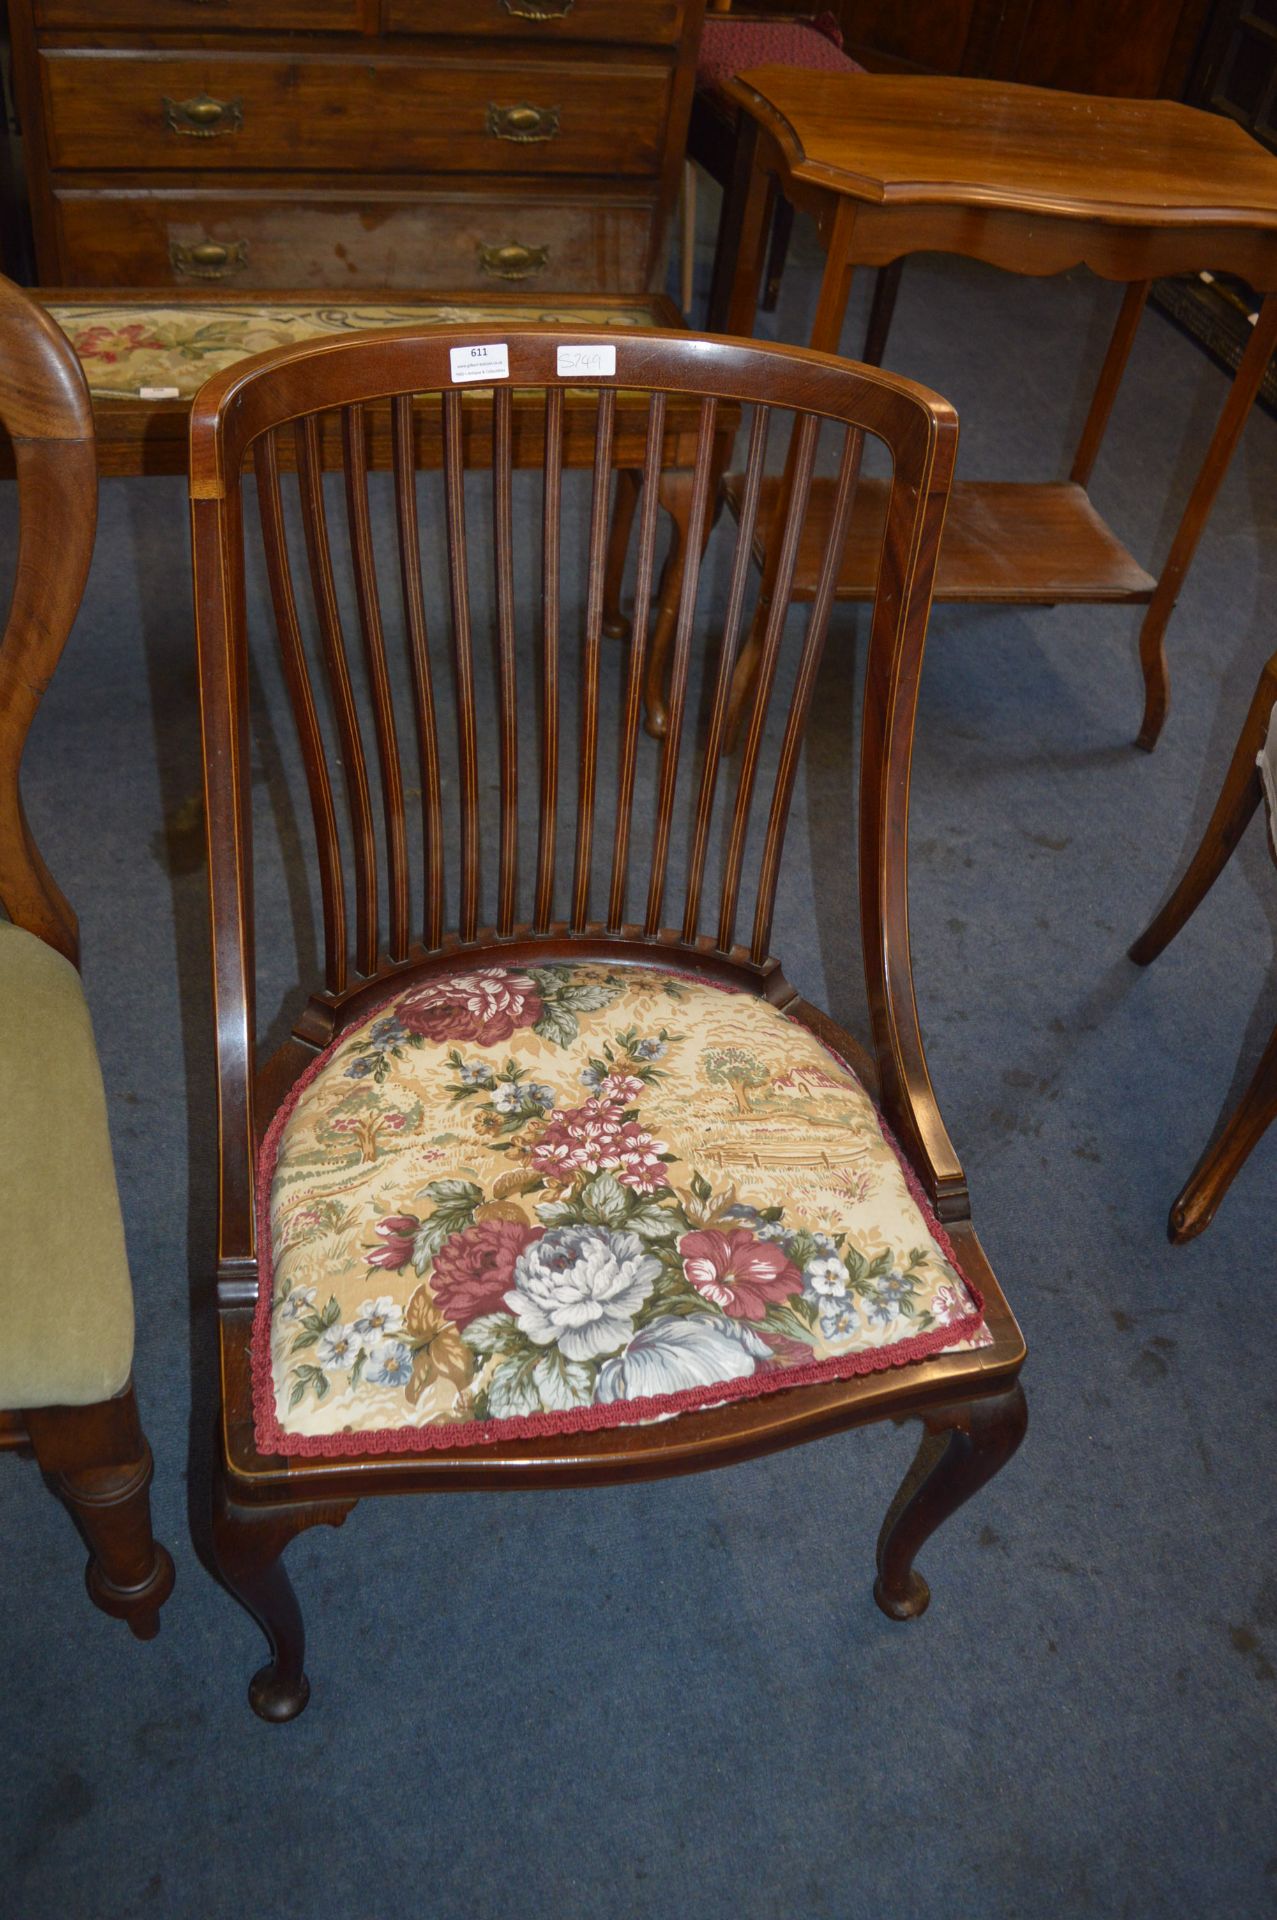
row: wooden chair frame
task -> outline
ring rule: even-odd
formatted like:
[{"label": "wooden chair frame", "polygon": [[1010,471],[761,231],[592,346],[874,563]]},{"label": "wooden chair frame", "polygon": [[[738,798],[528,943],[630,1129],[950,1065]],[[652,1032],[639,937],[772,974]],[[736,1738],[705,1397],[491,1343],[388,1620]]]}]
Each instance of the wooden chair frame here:
[{"label": "wooden chair frame", "polygon": [[[1274,653],[1263,668],[1215,806],[1200,843],[1177,884],[1146,930],[1131,946],[1128,956],[1139,965],[1149,965],[1187,923],[1223,870],[1265,796],[1257,762],[1277,699],[1277,657]],[[1179,1245],[1203,1232],[1211,1223],[1223,1198],[1248,1157],[1277,1114],[1277,1029],[1273,1031],[1248,1085],[1203,1153],[1169,1211],[1168,1238]],[[1268,850],[1277,858],[1270,837]]]},{"label": "wooden chair frame", "polygon": [[[280,1558],[291,1537],[315,1523],[339,1524],[364,1494],[620,1483],[719,1466],[885,1417],[923,1421],[923,1450],[881,1532],[876,1599],[895,1619],[921,1613],[929,1594],[912,1561],[922,1541],[1012,1455],[1024,1432],[1023,1341],[974,1235],[964,1177],[935,1102],[919,1032],[909,958],[906,882],[907,809],[912,732],[929,599],[957,438],[952,408],[914,383],[804,350],[637,332],[509,328],[510,385],[545,390],[546,553],[558,551],[558,482],[567,381],[556,373],[556,347],[617,347],[617,377],[589,382],[598,393],[571,912],[555,918],[554,794],[541,785],[535,912],[525,921],[516,914],[517,815],[509,386],[494,388],[492,419],[501,755],[497,924],[481,927],[468,597],[452,593],[460,778],[461,911],[446,930],[427,836],[424,935],[407,928],[401,780],[377,734],[387,818],[389,928],[377,925],[377,870],[371,816],[355,829],[356,965],[348,967],[344,873],[296,647],[277,499],[281,449],[296,448],[303,508],[321,464],[318,417],[340,412],[361,630],[370,686],[384,672],[384,643],[368,535],[364,408],[391,406],[406,631],[414,644],[424,631],[415,535],[413,409],[441,394],[450,560],[465,553],[461,392],[451,384],[450,351],[482,338],[469,329],[405,330],[278,351],[210,380],[193,405],[190,476],[210,867],[219,1112],[218,1282],[222,1399],[214,1497],[214,1542],[222,1579],[265,1629],[272,1659],[252,1680],[250,1702],[265,1719],[291,1719],[307,1700],[302,1618]],[[609,964],[667,964],[769,999],[844,1054],[871,1087],[984,1300],[990,1345],[833,1383],[782,1391],[653,1425],[404,1455],[266,1457],[256,1449],[252,1413],[249,1342],[258,1282],[254,1228],[256,1151],[272,1117],[307,1063],[391,987],[476,962],[605,958]],[[730,670],[750,567],[749,502],[735,559],[695,821],[696,841],[680,924],[667,925],[665,869],[685,708],[702,540],[690,540],[681,588],[645,917],[626,917],[630,826],[619,811],[606,914],[591,899],[599,650],[615,391],[651,394],[621,762],[631,772],[638,738],[666,398],[701,395],[692,523],[704,530],[720,408],[795,409],[795,506],[785,562],[792,569],[820,417],[842,427],[841,499],[790,705],[767,825],[752,938],[735,939],[741,805],[747,821],[785,607],[780,595],[740,767],[732,843],[712,932],[701,931],[704,836],[719,774]],[[859,809],[860,903],[875,1060],[789,985],[770,951],[771,919],[786,816],[865,432],[889,444],[895,475],[868,653]],[[269,574],[318,831],[327,971],[283,1048],[261,1061],[256,1036],[242,468],[255,457]],[[557,674],[557,601],[546,560],[544,674]],[[747,483],[757,511],[765,441],[755,416]],[[557,722],[542,718],[543,739],[557,768]]]},{"label": "wooden chair frame", "polygon": [[[19,772],[27,735],[78,611],[93,551],[98,503],[92,408],[78,360],[63,334],[36,304],[8,281],[0,279],[0,418],[11,439],[19,491],[19,544],[13,593],[0,646],[0,906],[9,918],[79,966],[78,920],[47,868],[31,833],[22,803]],[[114,1398],[95,1404],[14,1409],[0,1412],[0,1447],[32,1453],[76,1522],[91,1551],[85,1574],[90,1598],[106,1614],[125,1619],[136,1637],[149,1640],[159,1631],[159,1610],[174,1585],[173,1560],[152,1537],[149,1498],[152,1464],[131,1380]]]}]

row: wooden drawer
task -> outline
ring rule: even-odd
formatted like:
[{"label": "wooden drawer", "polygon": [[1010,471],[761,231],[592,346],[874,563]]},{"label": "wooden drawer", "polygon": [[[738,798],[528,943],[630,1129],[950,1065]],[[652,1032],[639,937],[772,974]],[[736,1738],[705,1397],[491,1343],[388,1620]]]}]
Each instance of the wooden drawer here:
[{"label": "wooden drawer", "polygon": [[403,192],[379,195],[301,188],[291,194],[258,191],[80,190],[63,187],[54,193],[63,279],[67,285],[279,289],[384,287],[538,293],[542,290],[638,292],[644,287],[654,205],[641,197],[459,193],[422,197]]},{"label": "wooden drawer", "polygon": [[46,49],[41,55],[51,164],[59,168],[202,170],[268,169],[628,175],[654,174],[659,169],[672,71],[662,57],[608,64],[517,56],[463,59],[381,55],[355,61],[339,55],[119,52]]},{"label": "wooden drawer", "polygon": [[51,30],[175,30],[181,32],[253,31],[266,32],[305,30],[320,32],[359,31],[362,0],[34,0],[33,13],[37,28]]},{"label": "wooden drawer", "polygon": [[[545,42],[561,39],[648,44],[674,44],[682,28],[683,0],[384,0],[383,30],[408,34],[483,35],[521,36]],[[74,4],[76,0],[59,0],[63,4]]]}]

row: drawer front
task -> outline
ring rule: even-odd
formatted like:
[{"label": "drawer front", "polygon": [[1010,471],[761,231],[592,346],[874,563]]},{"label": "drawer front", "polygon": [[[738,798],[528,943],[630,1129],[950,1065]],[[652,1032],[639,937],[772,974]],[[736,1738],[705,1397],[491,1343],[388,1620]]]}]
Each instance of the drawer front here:
[{"label": "drawer front", "polygon": [[37,28],[52,30],[172,30],[194,32],[252,30],[262,32],[304,30],[328,32],[357,31],[360,26],[361,0],[35,0],[33,11]]},{"label": "drawer front", "polygon": [[564,39],[642,44],[674,44],[683,25],[683,0],[385,0],[383,13],[384,31],[408,34],[483,35],[523,36],[542,42]]},{"label": "drawer front", "polygon": [[286,289],[375,287],[432,290],[636,292],[642,291],[654,208],[640,200],[575,199],[538,204],[504,195],[440,195],[429,198],[240,194],[120,193],[62,188],[55,195],[66,283],[78,286]]},{"label": "drawer front", "polygon": [[45,50],[41,57],[46,91],[50,163],[60,168],[197,170],[265,169],[641,175],[658,171],[672,71],[660,56],[611,65],[515,57],[469,60],[376,57],[356,62],[337,56],[120,53]]}]

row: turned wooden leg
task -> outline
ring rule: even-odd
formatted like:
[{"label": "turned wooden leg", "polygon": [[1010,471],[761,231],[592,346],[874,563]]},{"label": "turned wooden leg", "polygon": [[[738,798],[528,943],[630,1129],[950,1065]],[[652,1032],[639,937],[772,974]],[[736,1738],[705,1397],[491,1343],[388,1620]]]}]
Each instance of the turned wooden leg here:
[{"label": "turned wooden leg", "polygon": [[105,1614],[125,1620],[136,1638],[147,1640],[159,1633],[159,1610],[173,1589],[174,1569],[170,1554],[152,1538],[149,1492],[153,1471],[151,1451],[141,1428],[132,1383],[111,1400],[86,1406],[25,1410],[23,1419],[36,1458],[76,1522],[90,1550],[85,1580],[91,1601]]},{"label": "turned wooden leg", "polygon": [[1264,300],[1218,422],[1142,624],[1139,640],[1139,657],[1145,683],[1145,708],[1136,744],[1150,752],[1158,739],[1169,707],[1169,685],[1164,643],[1165,631],[1201,535],[1277,343],[1277,294],[1269,294]]},{"label": "turned wooden leg", "polygon": [[874,1596],[881,1610],[896,1621],[919,1617],[930,1603],[929,1585],[913,1567],[914,1556],[936,1528],[991,1479],[1018,1449],[1027,1427],[1027,1407],[1018,1381],[1008,1392],[940,1408],[923,1415],[924,1436],[916,1458],[886,1516],[879,1538]]},{"label": "turned wooden leg", "polygon": [[876,367],[881,366],[894,313],[904,263],[902,259],[890,263],[877,270],[862,357],[865,364]]},{"label": "turned wooden leg", "polygon": [[1168,1222],[1168,1238],[1179,1245],[1199,1235],[1210,1224],[1223,1198],[1251,1152],[1277,1114],[1277,1029],[1273,1032],[1250,1083],[1216,1139],[1208,1146],[1172,1207]]},{"label": "turned wooden leg", "polygon": [[270,1646],[271,1660],[254,1675],[249,1687],[249,1703],[260,1718],[273,1722],[290,1721],[305,1709],[310,1691],[304,1669],[305,1635],[301,1609],[280,1557],[293,1537],[316,1524],[342,1525],[355,1501],[266,1506],[234,1503],[224,1465],[219,1455],[213,1483],[213,1548],[217,1569],[226,1587],[262,1627]]},{"label": "turned wooden leg", "polygon": [[1184,875],[1146,930],[1129,948],[1129,957],[1140,965],[1149,965],[1184,926],[1224,868],[1261,801],[1263,789],[1256,762],[1277,696],[1277,654],[1264,667],[1212,814],[1201,841]]},{"label": "turned wooden leg", "polygon": [[641,486],[641,471],[620,468],[617,473],[615,494],[605,562],[601,632],[610,639],[623,640],[630,636],[630,623],[621,610],[621,594],[633,523]]}]

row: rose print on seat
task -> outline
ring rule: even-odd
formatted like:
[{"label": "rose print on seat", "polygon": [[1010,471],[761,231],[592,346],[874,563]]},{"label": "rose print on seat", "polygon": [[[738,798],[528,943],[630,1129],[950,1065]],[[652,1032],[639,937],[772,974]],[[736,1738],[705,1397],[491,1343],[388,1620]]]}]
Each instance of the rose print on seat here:
[{"label": "rose print on seat", "polygon": [[516,1261],[526,1248],[541,1236],[541,1229],[509,1220],[485,1220],[445,1240],[435,1257],[431,1278],[432,1291],[439,1306],[449,1319],[461,1327],[481,1315],[501,1311],[515,1276]]},{"label": "rose print on seat", "polygon": [[489,967],[427,983],[405,995],[394,1009],[400,1025],[432,1041],[461,1041],[492,1045],[506,1041],[519,1027],[534,1027],[544,1008],[532,978],[527,974]]}]

